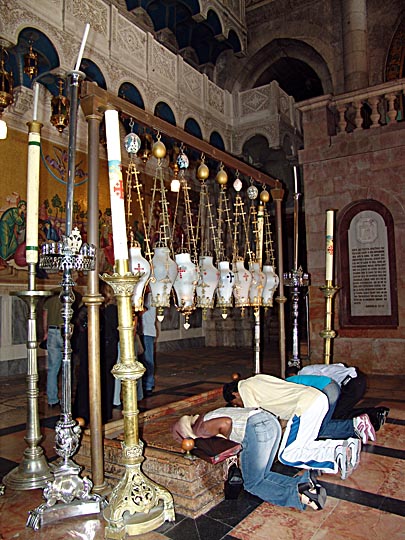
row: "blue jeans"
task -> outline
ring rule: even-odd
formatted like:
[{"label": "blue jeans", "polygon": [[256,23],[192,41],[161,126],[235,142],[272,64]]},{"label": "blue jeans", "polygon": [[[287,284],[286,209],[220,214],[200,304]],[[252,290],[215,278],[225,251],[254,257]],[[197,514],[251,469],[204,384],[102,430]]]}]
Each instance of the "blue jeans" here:
[{"label": "blue jeans", "polygon": [[322,422],[318,438],[325,439],[345,439],[356,436],[352,419],[345,419],[337,420],[332,418],[335,410],[336,404],[340,396],[341,391],[339,386],[335,381],[331,381],[327,386],[322,389],[322,392],[327,396],[329,404],[329,409]]},{"label": "blue jeans", "polygon": [[63,343],[62,335],[60,329],[56,328],[49,328],[48,331],[47,343],[48,359],[47,386],[47,394],[48,404],[53,405],[59,401],[58,392],[58,376],[61,366],[62,361]]},{"label": "blue jeans", "polygon": [[277,419],[270,412],[262,411],[248,419],[245,435],[242,444],[242,449],[240,460],[245,490],[259,497],[263,500],[279,506],[288,506],[303,510],[306,506],[301,502],[298,490],[298,484],[305,483],[309,480],[309,471],[305,471],[301,477],[292,477],[270,471],[281,439],[281,427]]},{"label": "blue jeans", "polygon": [[143,376],[143,386],[146,392],[154,389],[155,384],[154,375],[154,347],[155,337],[153,336],[144,335],[142,338],[143,340],[144,352],[141,358],[141,362],[145,365],[146,370]]}]

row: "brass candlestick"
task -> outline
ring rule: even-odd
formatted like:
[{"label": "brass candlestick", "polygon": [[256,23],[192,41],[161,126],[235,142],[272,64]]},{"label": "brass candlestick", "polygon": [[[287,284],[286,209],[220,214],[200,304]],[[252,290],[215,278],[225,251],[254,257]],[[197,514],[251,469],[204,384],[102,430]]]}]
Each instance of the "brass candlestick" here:
[{"label": "brass candlestick", "polygon": [[23,458],[20,464],[6,475],[3,480],[4,484],[12,489],[19,490],[26,490],[42,488],[53,478],[52,474],[43,450],[40,444],[42,437],[40,426],[38,406],[38,398],[39,394],[38,383],[37,344],[36,316],[38,299],[52,295],[51,291],[39,291],[35,289],[35,264],[29,264],[29,286],[27,291],[22,291],[11,294],[19,297],[27,303],[29,309],[27,347],[27,420],[25,440],[28,446],[24,451]]},{"label": "brass candlestick", "polygon": [[319,287],[325,298],[325,328],[320,332],[320,336],[324,339],[324,364],[330,364],[332,359],[332,339],[336,337],[336,332],[332,328],[333,306],[333,299],[336,293],[340,288],[339,286],[333,286],[332,281],[327,279],[325,286]]},{"label": "brass candlestick", "polygon": [[143,443],[139,438],[138,430],[137,381],[146,370],[135,357],[132,311],[131,301],[135,285],[140,278],[139,274],[133,274],[129,272],[128,259],[116,260],[117,273],[112,275],[103,274],[102,279],[112,287],[117,299],[120,346],[120,363],[116,364],[112,371],[114,377],[121,380],[124,424],[124,440],[122,444],[123,460],[125,467],[125,474],[113,491],[110,498],[109,506],[105,508],[103,514],[108,524],[105,530],[105,538],[123,540],[127,534],[132,535],[144,534],[157,528],[166,521],[175,521],[173,498],[168,491],[145,476],[140,469],[143,461]]}]

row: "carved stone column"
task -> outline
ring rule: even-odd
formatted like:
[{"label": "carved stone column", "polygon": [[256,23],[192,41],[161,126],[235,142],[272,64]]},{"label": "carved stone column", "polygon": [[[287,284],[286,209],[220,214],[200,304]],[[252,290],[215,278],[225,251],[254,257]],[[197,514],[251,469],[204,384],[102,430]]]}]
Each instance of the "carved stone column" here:
[{"label": "carved stone column", "polygon": [[362,88],[369,87],[368,72],[367,33],[367,0],[342,0],[342,7],[343,49],[344,57],[344,70],[345,90],[346,92]]}]

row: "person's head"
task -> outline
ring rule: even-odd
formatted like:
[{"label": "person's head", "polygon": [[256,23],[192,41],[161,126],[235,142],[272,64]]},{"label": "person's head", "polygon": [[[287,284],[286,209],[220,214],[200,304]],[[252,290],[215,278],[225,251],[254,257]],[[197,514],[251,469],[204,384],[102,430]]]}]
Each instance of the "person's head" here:
[{"label": "person's head", "polygon": [[234,380],[229,383],[225,383],[223,387],[223,396],[225,400],[229,406],[238,407],[243,407],[244,405],[240,395],[238,391],[238,386],[239,380]]},{"label": "person's head", "polygon": [[104,281],[100,280],[99,285],[99,290],[102,295],[103,296],[105,301],[105,305],[113,304],[116,303],[116,299],[112,288],[109,284]]},{"label": "person's head", "polygon": [[288,366],[286,369],[285,373],[285,377],[287,378],[298,374],[299,370],[297,366]]}]

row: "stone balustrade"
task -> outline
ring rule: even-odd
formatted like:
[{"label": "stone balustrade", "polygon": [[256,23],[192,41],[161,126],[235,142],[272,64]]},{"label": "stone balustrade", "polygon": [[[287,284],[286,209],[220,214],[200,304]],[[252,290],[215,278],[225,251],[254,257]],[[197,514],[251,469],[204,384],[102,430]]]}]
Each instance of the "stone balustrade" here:
[{"label": "stone balustrade", "polygon": [[329,107],[334,114],[335,120],[335,135],[367,129],[374,129],[386,125],[398,122],[404,120],[404,111],[405,79],[400,79],[369,88],[361,90],[354,91],[334,97],[331,101]]}]

